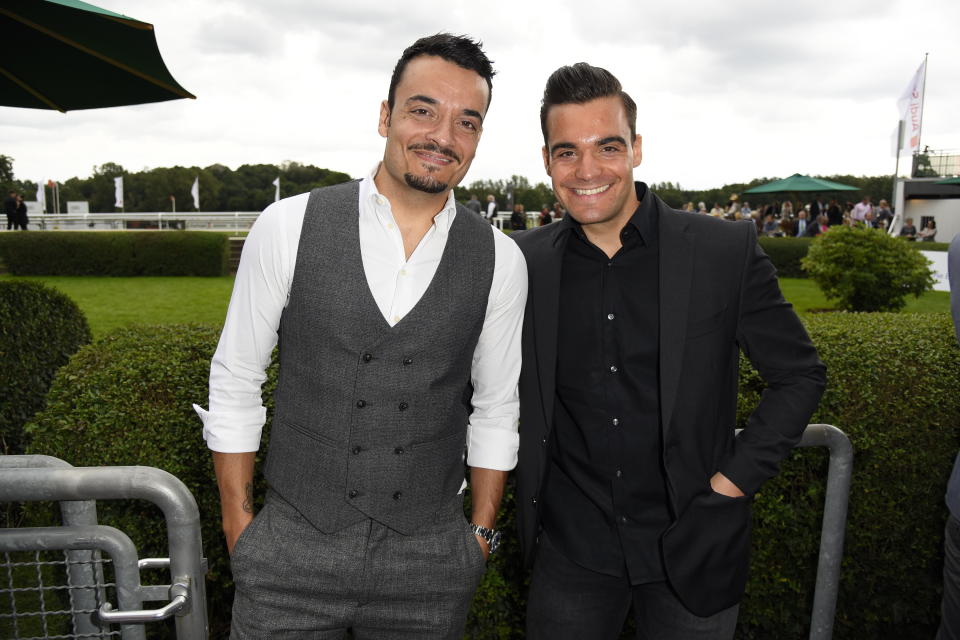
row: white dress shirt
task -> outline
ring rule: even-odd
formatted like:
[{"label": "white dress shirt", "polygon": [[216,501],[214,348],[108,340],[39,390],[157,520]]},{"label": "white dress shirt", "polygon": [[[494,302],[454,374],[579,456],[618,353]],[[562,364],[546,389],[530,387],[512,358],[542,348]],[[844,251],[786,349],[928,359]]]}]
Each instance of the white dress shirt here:
[{"label": "white dress shirt", "polygon": [[[288,302],[308,194],[302,194],[272,203],[258,218],[246,239],[219,345],[211,363],[209,411],[194,405],[204,424],[203,435],[210,450],[229,453],[257,451],[265,418],[261,389],[277,338],[281,313]],[[473,410],[467,429],[468,462],[469,466],[510,471],[517,461],[519,411],[517,385],[521,362],[520,340],[527,289],[526,263],[516,244],[493,226],[489,232],[494,234],[495,264],[484,322],[473,357],[471,372]],[[385,320],[393,327],[418,303],[432,279],[441,259],[451,224],[457,214],[453,192],[408,260],[405,255],[402,237],[392,214],[389,200],[378,192],[373,179],[379,165],[359,184],[359,237],[363,267],[367,283]]]}]

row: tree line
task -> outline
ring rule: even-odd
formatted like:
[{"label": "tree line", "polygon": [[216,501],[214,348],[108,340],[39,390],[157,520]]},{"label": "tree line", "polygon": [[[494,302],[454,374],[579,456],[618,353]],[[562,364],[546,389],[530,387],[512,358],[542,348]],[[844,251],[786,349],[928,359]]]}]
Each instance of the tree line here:
[{"label": "tree line", "polygon": [[[346,173],[295,162],[278,164],[241,165],[235,170],[219,163],[203,168],[178,166],[129,172],[117,163],[106,163],[94,168],[91,176],[86,178],[73,177],[59,184],[61,208],[65,211],[67,201],[88,201],[90,212],[109,213],[119,211],[114,206],[114,177],[124,176],[124,212],[170,211],[171,207],[170,195],[175,197],[178,211],[192,211],[191,184],[198,177],[202,211],[260,211],[275,200],[274,180],[280,176],[281,197],[303,193],[315,188],[339,183],[351,179]],[[523,204],[526,211],[537,211],[544,205],[551,208],[556,199],[553,189],[543,181],[533,184],[523,176],[513,175],[508,179],[475,181],[455,188],[456,199],[465,203],[473,193],[485,204],[487,195],[494,195],[500,210],[510,210],[514,204]],[[709,210],[715,204],[726,205],[734,194],[755,206],[784,201],[788,194],[751,195],[743,193],[748,189],[777,179],[764,177],[745,183],[734,183],[711,189],[691,190],[669,181],[651,184],[651,189],[670,206],[679,208],[688,202],[704,202]],[[817,177],[857,187],[860,191],[840,193],[838,199],[856,201],[869,194],[875,203],[882,198],[891,200],[893,184],[892,176],[866,176],[832,175]],[[14,177],[13,158],[0,154],[0,185],[4,194],[12,188],[24,194],[26,201],[35,199],[37,184]],[[53,212],[53,197],[47,189],[47,212]],[[796,194],[810,202],[815,195],[811,194]],[[823,193],[824,200],[829,200],[831,193]]]}]

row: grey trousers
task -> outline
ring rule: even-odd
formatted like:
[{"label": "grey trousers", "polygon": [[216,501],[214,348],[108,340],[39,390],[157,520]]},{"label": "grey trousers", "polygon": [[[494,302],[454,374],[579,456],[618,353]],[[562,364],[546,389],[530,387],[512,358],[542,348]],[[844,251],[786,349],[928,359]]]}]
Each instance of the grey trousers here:
[{"label": "grey trousers", "polygon": [[355,640],[453,640],[462,638],[469,605],[485,569],[483,554],[463,515],[461,500],[456,499],[438,520],[414,535],[402,535],[370,519],[328,535],[316,529],[289,504],[271,493],[266,504],[236,542],[231,562],[236,589],[233,610],[231,638],[235,640],[321,640],[346,638],[348,628]]},{"label": "grey trousers", "polygon": [[941,606],[941,622],[935,640],[960,640],[960,522],[953,515],[949,515],[945,528],[943,582],[943,594]]}]

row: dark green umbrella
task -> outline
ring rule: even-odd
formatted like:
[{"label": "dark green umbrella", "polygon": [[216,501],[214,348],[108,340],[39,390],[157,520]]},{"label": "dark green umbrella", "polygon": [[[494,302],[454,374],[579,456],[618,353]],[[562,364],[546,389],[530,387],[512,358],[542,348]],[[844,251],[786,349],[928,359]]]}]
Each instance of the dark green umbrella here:
[{"label": "dark green umbrella", "polygon": [[745,190],[745,193],[761,194],[766,193],[807,192],[852,191],[857,191],[859,188],[831,181],[799,174],[795,174],[789,177]]},{"label": "dark green umbrella", "polygon": [[953,184],[960,185],[960,177],[954,177],[938,181],[934,184]]},{"label": "dark green umbrella", "polygon": [[4,53],[0,61],[0,105],[62,111],[136,104],[195,97],[178,84],[166,68],[158,48],[152,25],[76,0],[4,0],[0,7],[0,39]]}]

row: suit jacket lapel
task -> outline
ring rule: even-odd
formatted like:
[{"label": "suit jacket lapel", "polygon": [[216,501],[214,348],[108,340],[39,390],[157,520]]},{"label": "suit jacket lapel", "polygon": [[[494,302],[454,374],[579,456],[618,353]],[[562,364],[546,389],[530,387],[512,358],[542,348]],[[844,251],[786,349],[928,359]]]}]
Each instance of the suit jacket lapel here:
[{"label": "suit jacket lapel", "polygon": [[683,216],[674,213],[658,197],[656,201],[659,218],[660,271],[659,276],[659,357],[661,418],[665,434],[674,409],[681,370],[688,318],[695,239],[695,234],[687,230],[687,223]]},{"label": "suit jacket lapel", "polygon": [[562,230],[559,224],[551,225],[551,237],[543,246],[544,254],[534,261],[531,267],[530,287],[533,317],[531,321],[535,342],[537,370],[540,384],[541,402],[547,430],[552,429],[554,407],[556,392],[555,387],[557,354],[559,295],[562,263],[562,259],[569,233],[558,235]]}]

